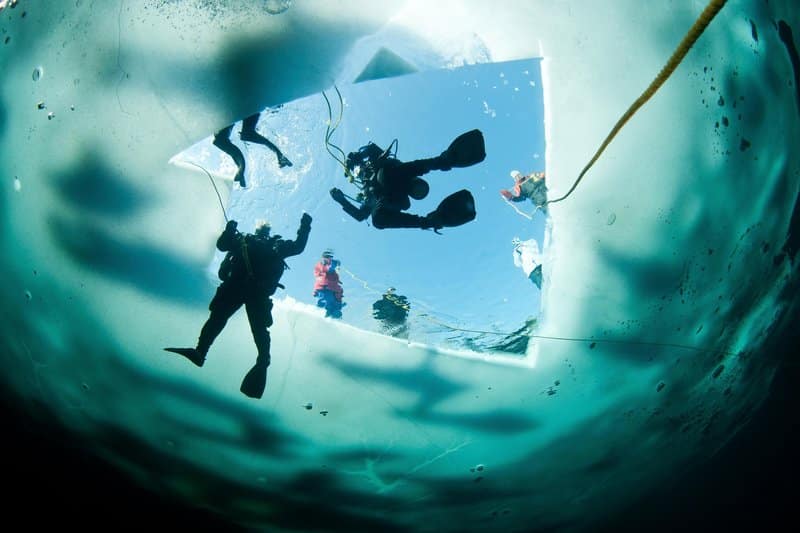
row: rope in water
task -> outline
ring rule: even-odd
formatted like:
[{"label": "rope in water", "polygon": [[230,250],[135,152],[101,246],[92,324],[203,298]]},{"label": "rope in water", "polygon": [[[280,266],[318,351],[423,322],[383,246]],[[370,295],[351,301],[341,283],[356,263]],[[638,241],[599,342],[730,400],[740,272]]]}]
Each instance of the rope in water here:
[{"label": "rope in water", "polygon": [[[322,94],[326,103],[328,111],[328,122],[326,127],[325,142],[326,151],[341,165],[346,175],[351,182],[354,179],[345,162],[346,156],[344,152],[341,148],[330,141],[333,134],[339,126],[341,122],[343,114],[343,98],[338,88],[334,83],[334,88],[339,100],[339,113],[336,121],[333,127],[333,113],[331,104],[327,96],[323,90]],[[331,149],[335,149],[341,156],[337,156]]]},{"label": "rope in water", "polygon": [[215,191],[218,198],[221,209],[224,217],[227,223],[229,221],[221,196],[217,187],[209,171],[202,166],[197,164],[190,161],[186,162],[204,171],[207,175]]},{"label": "rope in water", "polygon": [[574,183],[567,193],[557,199],[546,201],[545,205],[562,201],[572,193],[588,171],[594,164],[620,130],[641,107],[651,98],[677,68],[690,49],[696,42],[713,19],[725,4],[727,0],[711,0],[707,6],[684,37],[666,64],[647,88],[628,109],[618,121],[589,162],[583,169]]},{"label": "rope in water", "polygon": [[[452,331],[509,337],[514,336],[549,340],[582,343],[595,343],[620,344],[676,348],[700,352],[721,353],[727,355],[735,355],[735,353],[728,350],[704,348],[674,343],[655,342],[613,339],[568,337],[537,335],[528,333],[493,331],[463,328],[448,324],[427,313],[420,313],[419,316],[445,329]],[[369,286],[368,282],[360,278],[348,269],[341,269],[358,282],[367,290],[376,294],[381,294],[381,292]],[[410,311],[410,304],[399,300],[394,295],[383,293],[384,297],[406,311]]]}]

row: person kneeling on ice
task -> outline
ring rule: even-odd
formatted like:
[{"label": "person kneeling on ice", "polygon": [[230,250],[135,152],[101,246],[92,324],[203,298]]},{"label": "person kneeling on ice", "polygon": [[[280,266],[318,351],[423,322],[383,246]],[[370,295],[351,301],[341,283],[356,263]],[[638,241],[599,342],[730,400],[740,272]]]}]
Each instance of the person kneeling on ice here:
[{"label": "person kneeling on ice", "polygon": [[271,297],[279,287],[283,288],[279,281],[287,266],[284,259],[302,253],[307,243],[312,217],[303,213],[295,241],[285,240],[279,235],[270,236],[270,226],[265,222],[259,223],[253,234],[242,234],[237,229],[237,222],[233,220],[228,222],[225,229],[218,239],[216,245],[219,250],[227,253],[219,268],[218,276],[222,281],[209,305],[210,316],[202,328],[196,348],[166,348],[164,350],[182,355],[199,367],[203,366],[210,346],[226,325],[227,320],[244,304],[258,353],[255,366],[247,373],[241,385],[240,391],[251,398],[261,398],[265,387],[267,371],[270,361],[270,335],[268,329],[273,323]]},{"label": "person kneeling on ice", "polygon": [[410,198],[420,200],[426,197],[429,191],[429,184],[419,177],[433,170],[447,171],[455,167],[468,167],[483,161],[486,157],[483,135],[477,128],[461,135],[452,142],[449,148],[437,157],[406,162],[399,161],[391,152],[391,147],[385,151],[372,142],[347,156],[345,175],[361,189],[355,201],[361,205],[357,207],[347,200],[347,196],[338,188],[331,189],[330,194],[345,212],[357,220],[362,221],[371,216],[373,226],[378,229],[391,228],[417,228],[438,230],[445,226],[452,227],[464,224],[475,218],[475,203],[471,193],[465,188],[445,198],[436,209],[424,217],[403,212],[411,207]]},{"label": "person kneeling on ice", "polygon": [[514,181],[514,186],[510,189],[501,189],[500,192],[504,199],[511,202],[521,202],[528,199],[546,214],[547,212],[547,187],[545,181],[546,176],[544,172],[535,172],[524,176],[517,170],[513,170],[510,174]]},{"label": "person kneeling on ice", "polygon": [[331,250],[325,250],[319,262],[315,265],[314,272],[315,281],[313,295],[318,299],[317,306],[326,309],[325,317],[342,318],[342,308],[345,304],[342,302],[343,292],[337,269],[340,264],[339,260],[333,258],[333,254]]}]

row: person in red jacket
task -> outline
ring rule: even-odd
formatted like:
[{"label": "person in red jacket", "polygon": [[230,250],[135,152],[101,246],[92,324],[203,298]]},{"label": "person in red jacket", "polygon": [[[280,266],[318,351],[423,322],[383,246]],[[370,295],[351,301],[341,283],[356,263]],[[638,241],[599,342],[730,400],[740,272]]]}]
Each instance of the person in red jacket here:
[{"label": "person in red jacket", "polygon": [[345,304],[342,302],[343,290],[337,269],[340,264],[339,260],[333,258],[333,252],[325,249],[319,262],[315,265],[314,272],[315,280],[313,296],[318,298],[317,306],[326,309],[325,317],[342,318],[342,308]]},{"label": "person in red jacket", "polygon": [[513,186],[509,189],[501,189],[500,194],[506,200],[512,202],[522,202],[529,199],[547,215],[547,194],[546,177],[544,172],[536,172],[523,176],[518,170],[514,170],[510,173],[515,182]]}]

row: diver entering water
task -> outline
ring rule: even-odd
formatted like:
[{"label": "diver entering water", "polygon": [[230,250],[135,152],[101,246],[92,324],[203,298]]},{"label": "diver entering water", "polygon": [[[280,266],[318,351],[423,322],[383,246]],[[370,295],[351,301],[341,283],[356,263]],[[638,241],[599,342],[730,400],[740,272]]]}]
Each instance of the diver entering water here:
[{"label": "diver entering water", "polygon": [[347,155],[346,174],[361,190],[355,201],[361,205],[355,206],[339,188],[331,189],[330,194],[346,213],[360,222],[371,216],[373,226],[378,229],[391,228],[416,228],[437,230],[446,227],[459,226],[475,219],[475,203],[471,193],[463,189],[445,198],[435,210],[423,217],[403,212],[411,207],[410,198],[420,200],[426,197],[429,191],[429,184],[419,177],[433,170],[449,171],[454,167],[468,167],[483,161],[486,155],[483,136],[480,130],[474,129],[457,137],[446,150],[436,157],[405,162],[399,161],[391,152],[391,148],[386,150],[371,142],[357,151]]},{"label": "diver entering water", "polygon": [[[234,125],[232,124],[214,133],[213,144],[232,158],[237,166],[238,170],[233,180],[239,183],[242,188],[247,187],[244,176],[245,170],[245,159],[240,149],[230,141],[230,136]],[[243,119],[240,134],[240,140],[247,142],[251,142],[264,145],[275,153],[280,168],[292,166],[292,162],[284,156],[277,146],[256,131],[256,126],[260,117],[260,113],[256,113]]]},{"label": "diver entering water", "polygon": [[389,287],[379,300],[375,301],[372,306],[373,310],[373,318],[380,321],[384,333],[397,337],[408,338],[408,333],[407,318],[409,313],[410,307],[408,300],[405,296],[396,294],[396,289],[393,287]]},{"label": "diver entering water", "polygon": [[258,352],[256,363],[245,377],[241,385],[241,392],[252,398],[261,398],[265,387],[267,372],[271,359],[270,352],[270,335],[268,329],[273,323],[271,297],[281,285],[279,280],[287,266],[284,259],[303,253],[310,232],[311,216],[303,213],[295,241],[285,240],[279,235],[270,236],[270,226],[266,223],[260,223],[253,234],[242,234],[237,229],[237,221],[229,221],[216,243],[217,249],[227,253],[219,268],[218,277],[222,281],[209,305],[210,316],[202,328],[196,348],[165,348],[165,350],[182,355],[199,367],[203,366],[208,351],[211,345],[224,328],[228,320],[241,306],[245,306],[252,333]]}]

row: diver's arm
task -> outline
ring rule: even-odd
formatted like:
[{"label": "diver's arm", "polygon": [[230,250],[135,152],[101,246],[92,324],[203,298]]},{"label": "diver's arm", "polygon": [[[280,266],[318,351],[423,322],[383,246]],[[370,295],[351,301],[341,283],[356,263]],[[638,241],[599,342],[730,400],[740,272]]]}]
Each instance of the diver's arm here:
[{"label": "diver's arm", "polygon": [[336,202],[340,204],[340,205],[346,213],[355,219],[360,222],[369,217],[371,210],[368,204],[363,204],[358,208],[349,202],[345,197],[341,190],[335,188],[330,191],[331,195]]},{"label": "diver's arm", "polygon": [[224,252],[231,251],[238,242],[241,234],[236,229],[238,223],[234,220],[229,220],[225,228],[225,229],[216,242],[217,249]]},{"label": "diver's arm", "polygon": [[279,253],[283,258],[298,255],[303,252],[307,243],[310,231],[312,217],[306,213],[304,213],[301,219],[300,227],[297,232],[297,238],[294,240],[283,240],[279,242]]}]

